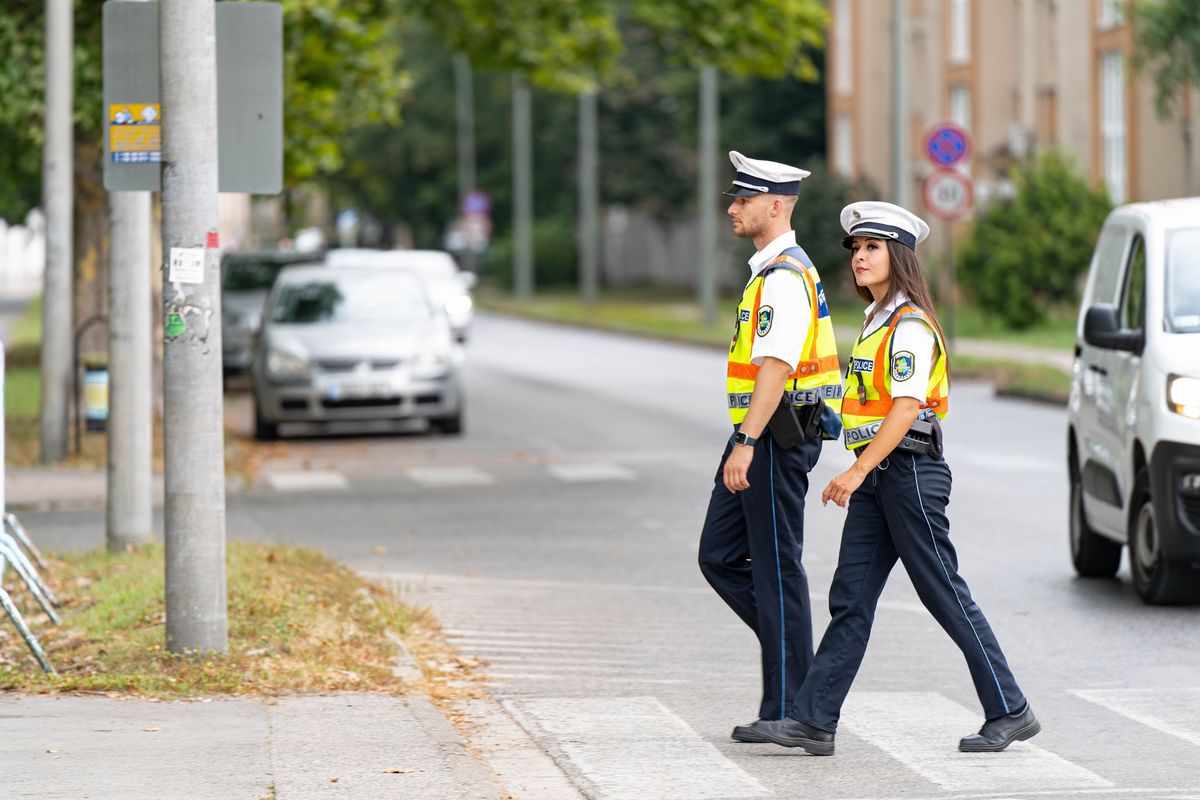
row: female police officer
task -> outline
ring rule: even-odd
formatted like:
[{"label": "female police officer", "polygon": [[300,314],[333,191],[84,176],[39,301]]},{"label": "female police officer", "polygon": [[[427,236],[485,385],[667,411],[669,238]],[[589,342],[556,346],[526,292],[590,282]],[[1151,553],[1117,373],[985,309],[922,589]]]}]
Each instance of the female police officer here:
[{"label": "female police officer", "polygon": [[987,719],[980,731],[959,741],[963,752],[994,752],[1038,734],[1041,727],[1016,683],[993,632],[959,573],[945,511],[951,488],[951,472],[942,457],[940,419],[946,415],[949,397],[947,354],[915,248],[929,233],[926,223],[903,208],[879,201],[849,204],[840,214],[858,293],[871,302],[847,372],[842,408],[846,444],[856,455],[856,463],[828,484],[821,499],[849,507],[829,600],[832,618],[805,679],[785,720],[756,722],[751,728],[769,741],[820,755],[832,755],[839,712],[864,655],[879,595],[897,558],[904,565],[923,604],[962,650]]}]

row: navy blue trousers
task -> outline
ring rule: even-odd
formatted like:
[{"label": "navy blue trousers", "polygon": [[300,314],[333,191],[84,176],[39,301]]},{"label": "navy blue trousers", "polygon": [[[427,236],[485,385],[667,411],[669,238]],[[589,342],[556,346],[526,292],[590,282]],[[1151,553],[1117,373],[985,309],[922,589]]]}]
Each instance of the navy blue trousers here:
[{"label": "navy blue trousers", "polygon": [[807,577],[801,562],[803,547],[803,514],[809,474],[820,454],[820,438],[784,450],[776,444],[767,430],[759,439],[748,474],[749,489],[733,494],[723,484],[723,469],[733,444],[727,444],[718,468],[699,545],[699,565],[704,576],[720,596],[755,633],[761,646],[763,691],[759,714],[760,719],[782,719],[804,678],[813,657],[811,610]]},{"label": "navy blue trousers", "polygon": [[1017,711],[1026,703],[990,626],[957,570],[957,555],[950,541],[946,511],[953,477],[944,459],[895,451],[877,467],[851,497],[843,532],[838,563],[829,594],[831,619],[808,674],[789,712],[791,717],[826,731],[835,731],[843,703],[864,656],[879,596],[896,561],[902,562],[921,601],[962,652],[987,719]]}]

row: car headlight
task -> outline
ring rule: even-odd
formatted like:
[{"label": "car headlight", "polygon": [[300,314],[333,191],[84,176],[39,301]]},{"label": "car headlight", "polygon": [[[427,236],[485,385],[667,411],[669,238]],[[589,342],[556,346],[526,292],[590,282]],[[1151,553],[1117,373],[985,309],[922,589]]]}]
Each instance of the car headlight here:
[{"label": "car headlight", "polygon": [[1193,419],[1200,419],[1200,379],[1182,376],[1169,376],[1167,387],[1167,394],[1168,404],[1172,411]]},{"label": "car headlight", "polygon": [[473,302],[471,297],[466,295],[460,295],[449,298],[445,302],[444,307],[447,314],[451,316],[465,315],[471,311],[473,307]]},{"label": "car headlight", "polygon": [[275,378],[297,378],[306,377],[309,372],[309,365],[306,359],[284,350],[271,349],[268,354],[266,363],[268,373]]},{"label": "car headlight", "polygon": [[449,363],[448,357],[441,353],[427,352],[417,355],[413,362],[412,367],[414,373],[427,376],[430,375],[439,375],[444,373]]}]

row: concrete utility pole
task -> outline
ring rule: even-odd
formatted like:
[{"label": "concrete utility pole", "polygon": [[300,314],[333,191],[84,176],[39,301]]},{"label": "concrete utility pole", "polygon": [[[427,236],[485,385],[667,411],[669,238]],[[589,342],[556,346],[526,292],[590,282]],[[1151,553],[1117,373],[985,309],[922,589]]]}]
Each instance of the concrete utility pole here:
[{"label": "concrete utility pole", "polygon": [[110,553],[151,542],[152,535],[152,443],[151,234],[151,194],[147,192],[110,192],[109,341],[109,395],[106,540]]},{"label": "concrete utility pole", "polygon": [[580,268],[579,278],[582,299],[588,305],[595,305],[599,296],[599,219],[597,101],[597,93],[595,89],[582,92],[579,96],[579,236]]},{"label": "concrete utility pole", "polygon": [[106,545],[111,553],[152,541],[152,467],[151,462],[153,419],[152,395],[151,268],[151,192],[113,192],[108,193],[109,209],[109,402],[107,464]]},{"label": "concrete utility pole", "polygon": [[892,53],[892,134],[892,196],[894,204],[910,209],[910,194],[911,172],[909,160],[909,114],[907,64],[907,0],[893,0]]},{"label": "concrete utility pole", "polygon": [[217,111],[215,3],[192,0],[160,0],[160,27],[162,131],[162,238],[164,254],[164,449],[165,471],[166,619],[167,647],[172,652],[228,652],[225,560],[225,499],[218,212]]},{"label": "concrete utility pole", "polygon": [[46,0],[45,81],[45,135],[43,156],[43,202],[46,219],[46,249],[43,302],[43,331],[41,350],[42,402],[41,409],[41,458],[44,463],[59,462],[67,456],[70,398],[74,366],[73,361],[73,14],[72,0]]},{"label": "concrete utility pole", "polygon": [[697,204],[699,231],[699,248],[700,270],[698,296],[704,324],[709,325],[714,323],[716,315],[717,277],[717,223],[714,205],[718,200],[717,162],[719,157],[718,148],[718,72],[714,65],[706,65],[701,68],[700,81],[699,192]]},{"label": "concrete utility pole", "polygon": [[534,279],[532,223],[532,146],[531,93],[525,76],[514,72],[512,105],[513,123],[514,249],[514,290],[518,299],[529,300],[534,296]]}]

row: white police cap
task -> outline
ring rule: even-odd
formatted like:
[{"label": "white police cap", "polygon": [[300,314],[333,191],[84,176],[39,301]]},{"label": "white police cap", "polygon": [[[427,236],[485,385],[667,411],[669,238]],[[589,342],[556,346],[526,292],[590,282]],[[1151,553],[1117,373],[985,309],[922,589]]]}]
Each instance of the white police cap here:
[{"label": "white police cap", "polygon": [[848,234],[843,241],[843,246],[850,249],[853,237],[865,237],[896,241],[915,251],[917,245],[929,235],[929,225],[911,212],[894,204],[878,201],[864,201],[850,204],[843,208],[840,217],[841,225]]},{"label": "white police cap", "polygon": [[751,159],[736,151],[729,151],[729,158],[737,172],[730,188],[722,194],[733,197],[758,195],[764,193],[770,193],[786,195],[798,195],[800,181],[811,174],[807,171],[774,161]]}]

